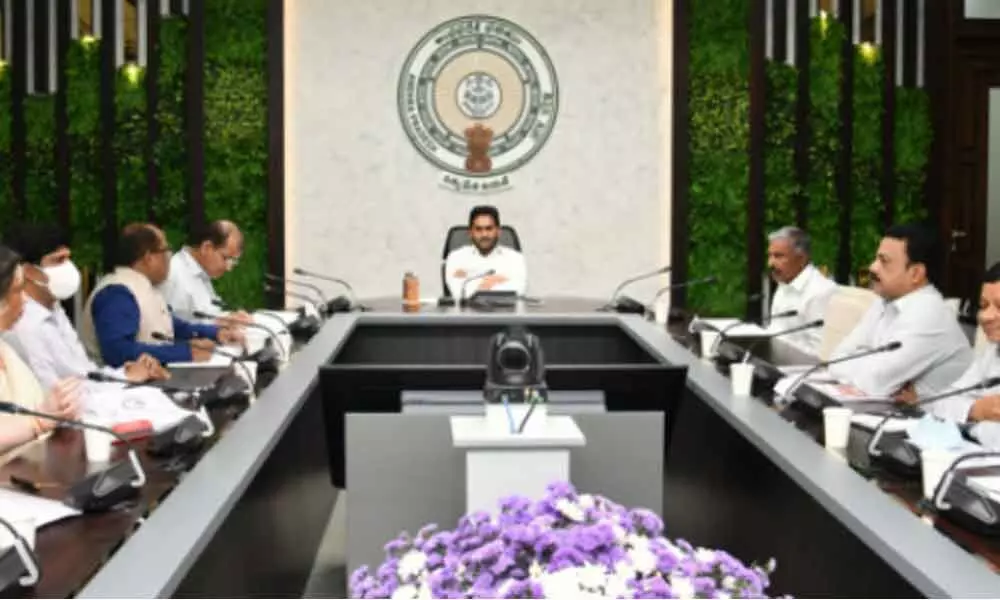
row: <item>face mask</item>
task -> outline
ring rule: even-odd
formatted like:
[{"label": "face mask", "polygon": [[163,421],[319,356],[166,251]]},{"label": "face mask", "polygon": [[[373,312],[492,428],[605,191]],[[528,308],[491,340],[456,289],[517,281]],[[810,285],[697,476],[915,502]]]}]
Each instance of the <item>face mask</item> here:
[{"label": "face mask", "polygon": [[48,282],[47,286],[51,294],[58,300],[62,301],[70,298],[78,292],[81,282],[81,275],[75,264],[68,260],[56,266],[52,267],[45,267],[41,269],[48,276]]}]

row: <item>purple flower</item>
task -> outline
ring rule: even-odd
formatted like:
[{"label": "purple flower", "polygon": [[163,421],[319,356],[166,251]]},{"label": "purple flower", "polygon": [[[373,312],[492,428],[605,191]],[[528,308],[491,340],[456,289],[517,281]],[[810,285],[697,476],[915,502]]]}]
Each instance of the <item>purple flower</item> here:
[{"label": "purple flower", "polygon": [[629,519],[634,525],[638,532],[649,537],[659,536],[663,530],[663,521],[654,513],[646,509],[635,509],[629,512]]}]

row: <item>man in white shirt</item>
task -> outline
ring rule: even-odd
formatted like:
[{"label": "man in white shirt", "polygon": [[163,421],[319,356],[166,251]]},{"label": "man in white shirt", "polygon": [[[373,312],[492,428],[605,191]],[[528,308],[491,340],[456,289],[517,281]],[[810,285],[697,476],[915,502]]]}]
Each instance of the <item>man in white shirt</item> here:
[{"label": "man in white shirt", "polygon": [[[470,297],[478,290],[512,291],[519,295],[524,295],[526,288],[526,269],[523,255],[516,250],[498,245],[500,233],[500,217],[497,209],[492,206],[477,206],[472,209],[469,216],[469,235],[471,244],[452,251],[446,258],[445,272],[448,290],[452,296],[461,300]],[[491,276],[476,277],[491,270],[495,271]]]},{"label": "man in white shirt", "polygon": [[[836,283],[826,277],[810,262],[810,237],[799,228],[787,226],[769,235],[768,262],[772,277],[778,284],[772,301],[770,315],[777,315],[795,310],[795,317],[777,317],[769,322],[768,329],[773,332],[782,331],[824,318],[827,306],[837,287]],[[822,328],[814,328],[782,336],[783,339],[810,354],[817,355],[822,342]]]},{"label": "man in white shirt", "polygon": [[958,378],[971,364],[973,356],[969,343],[954,314],[932,283],[937,277],[939,257],[936,235],[931,229],[918,225],[895,225],[888,230],[880,243],[875,260],[870,267],[873,290],[881,297],[881,301],[874,302],[861,321],[833,352],[833,359],[897,341],[901,344],[899,349],[833,365],[829,370],[834,377],[854,385],[869,394],[879,396],[891,395],[911,386],[917,395],[925,396],[944,389]]},{"label": "man in white shirt", "polygon": [[[243,251],[243,235],[233,222],[219,220],[192,228],[188,238],[188,244],[171,258],[168,277],[159,287],[172,312],[186,319],[192,319],[195,312],[219,316],[224,312],[220,307],[221,302],[213,287],[212,280],[217,279],[233,269],[238,263]],[[239,311],[229,317],[249,323],[249,316]]]},{"label": "man in white shirt", "polygon": [[[1000,450],[1000,385],[964,393],[932,403],[926,410],[934,416],[970,426],[970,435],[992,450]],[[1000,263],[996,263],[986,271],[982,288],[978,321],[989,343],[976,358],[962,376],[949,387],[955,390],[975,386],[988,378],[1000,376]],[[911,391],[896,396],[898,401],[911,404],[919,400],[919,396]]]},{"label": "man in white shirt", "polygon": [[[80,287],[81,277],[71,258],[71,251],[60,228],[50,224],[34,224],[24,223],[12,228],[5,236],[5,243],[20,254],[24,262],[25,286],[25,301],[22,315],[5,338],[33,371],[44,390],[50,390],[61,380],[68,378],[83,378],[89,372],[98,371],[137,383],[157,379],[165,379],[169,373],[150,355],[141,355],[136,361],[127,363],[120,369],[100,368],[88,357],[77,333],[59,302],[75,297]],[[108,384],[89,381],[85,383],[90,391],[107,390]]]}]

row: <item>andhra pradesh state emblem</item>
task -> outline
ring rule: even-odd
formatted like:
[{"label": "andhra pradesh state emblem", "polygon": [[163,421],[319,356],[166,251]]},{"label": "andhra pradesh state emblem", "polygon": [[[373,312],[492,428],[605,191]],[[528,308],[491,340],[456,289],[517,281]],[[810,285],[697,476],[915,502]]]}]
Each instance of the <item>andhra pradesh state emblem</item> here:
[{"label": "andhra pradesh state emblem", "polygon": [[432,29],[418,42],[405,61],[398,84],[398,107],[404,130],[416,149],[431,163],[442,170],[441,184],[460,192],[487,192],[503,190],[510,186],[510,175],[536,155],[551,134],[558,108],[558,88],[554,68],[546,52],[528,32],[512,22],[497,17],[474,15],[450,20]]}]

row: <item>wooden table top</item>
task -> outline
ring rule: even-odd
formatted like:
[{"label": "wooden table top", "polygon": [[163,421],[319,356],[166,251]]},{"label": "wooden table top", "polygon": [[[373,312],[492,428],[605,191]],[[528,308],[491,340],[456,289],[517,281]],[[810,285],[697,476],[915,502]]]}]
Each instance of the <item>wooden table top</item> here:
[{"label": "wooden table top", "polygon": [[[180,480],[186,467],[179,461],[154,459],[145,452],[145,441],[134,444],[148,479],[135,502],[108,512],[87,514],[66,519],[37,530],[35,550],[41,571],[41,579],[35,587],[21,590],[16,597],[31,598],[71,597],[80,591],[118,547],[124,543],[141,522],[166,496]],[[12,475],[33,482],[39,487],[39,495],[56,500],[64,500],[71,486],[95,470],[86,459],[83,433],[75,430],[58,430],[50,436],[23,447],[0,467],[0,485],[21,491],[11,483]],[[188,467],[213,444],[234,419],[235,411],[213,411],[212,417],[218,429],[215,438],[207,441],[199,451],[188,458]],[[124,448],[116,446],[112,456],[113,461],[127,459]]]}]

